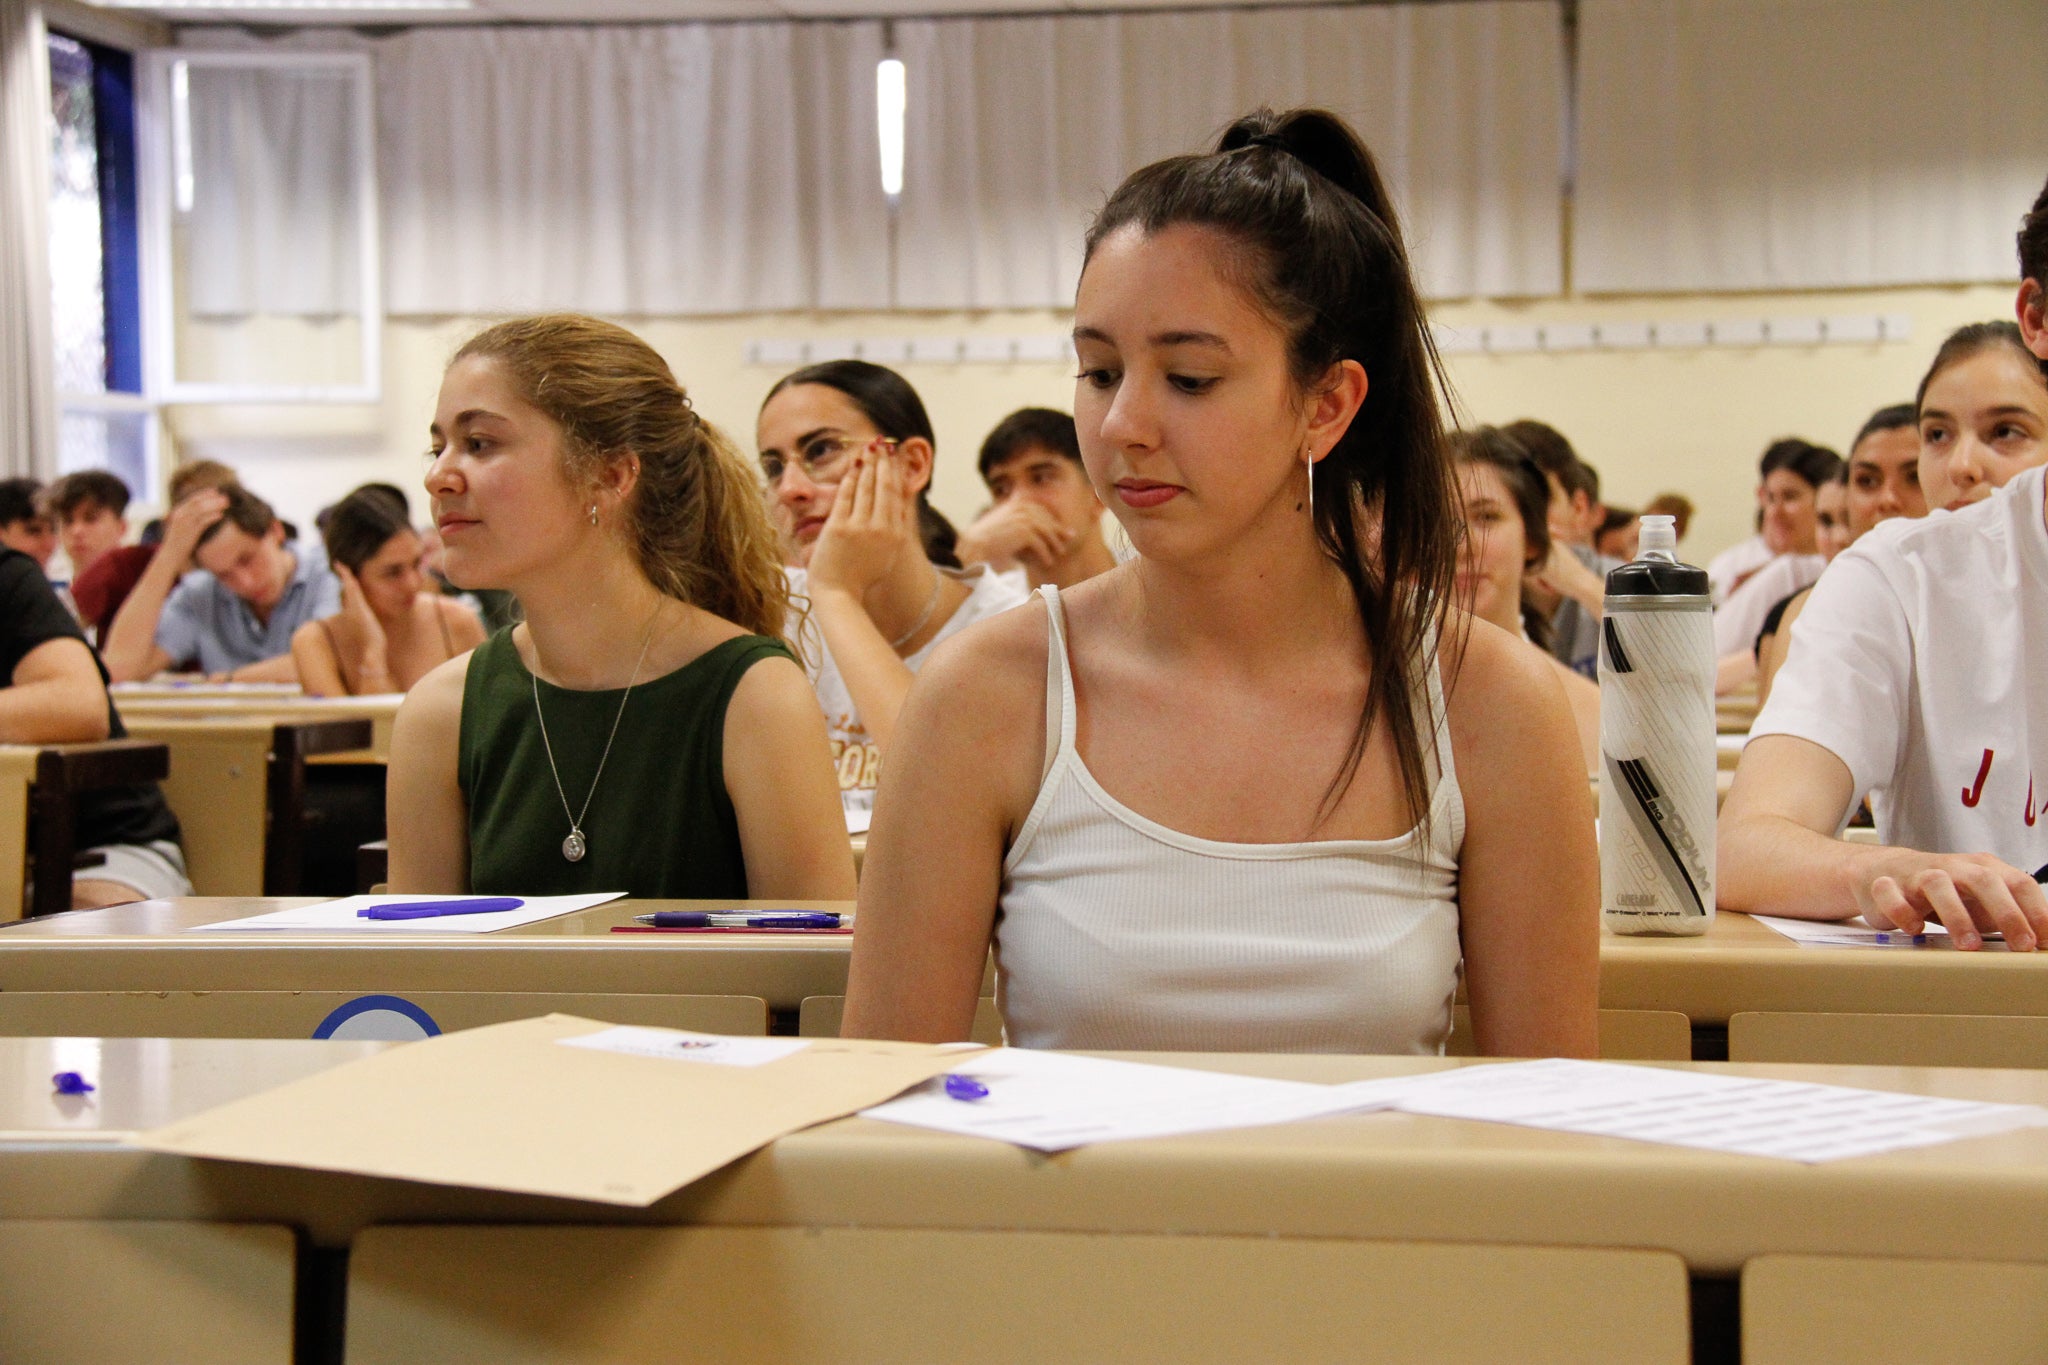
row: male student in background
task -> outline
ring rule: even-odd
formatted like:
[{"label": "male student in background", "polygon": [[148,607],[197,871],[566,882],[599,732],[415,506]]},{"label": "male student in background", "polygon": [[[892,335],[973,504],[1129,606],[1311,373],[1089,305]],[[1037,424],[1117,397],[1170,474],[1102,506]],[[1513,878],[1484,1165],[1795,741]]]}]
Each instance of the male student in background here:
[{"label": "male student in background", "polygon": [[71,568],[71,596],[92,643],[102,642],[120,605],[139,578],[153,555],[153,547],[124,545],[128,529],[125,515],[131,492],[122,480],[106,470],[85,470],[59,477],[43,494],[43,505],[57,530]]},{"label": "male student in background", "polygon": [[0,545],[20,551],[35,560],[38,567],[46,571],[57,546],[57,535],[39,502],[42,485],[32,478],[15,478],[0,481]]},{"label": "male student in background", "polygon": [[[163,542],[114,620],[101,649],[110,673],[119,682],[144,678],[171,666],[195,661],[202,673],[234,681],[297,681],[289,643],[298,627],[340,611],[340,586],[322,556],[308,553],[291,541],[269,505],[236,484],[223,489],[202,489],[174,506],[166,520]],[[205,571],[183,577],[190,566]]]},{"label": "male student in background", "polygon": [[995,504],[961,534],[957,550],[964,563],[984,562],[999,570],[1021,565],[1031,589],[1050,583],[1064,590],[1115,566],[1117,561],[1102,534],[1103,507],[1091,486],[1081,460],[1073,417],[1047,408],[1023,408],[1009,415],[992,430],[980,450],[979,471]]}]

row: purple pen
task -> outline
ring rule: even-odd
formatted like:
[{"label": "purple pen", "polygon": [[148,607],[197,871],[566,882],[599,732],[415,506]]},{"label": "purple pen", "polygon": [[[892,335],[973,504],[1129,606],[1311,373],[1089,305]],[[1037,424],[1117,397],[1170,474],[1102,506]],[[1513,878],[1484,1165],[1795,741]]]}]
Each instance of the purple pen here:
[{"label": "purple pen", "polygon": [[968,1076],[955,1073],[944,1076],[944,1089],[949,1098],[966,1102],[974,1102],[987,1098],[990,1092],[985,1084]]},{"label": "purple pen", "polygon": [[472,899],[448,899],[393,903],[367,907],[357,910],[358,917],[373,920],[403,920],[472,914],[503,912],[522,908],[525,901],[515,897],[483,897]]}]

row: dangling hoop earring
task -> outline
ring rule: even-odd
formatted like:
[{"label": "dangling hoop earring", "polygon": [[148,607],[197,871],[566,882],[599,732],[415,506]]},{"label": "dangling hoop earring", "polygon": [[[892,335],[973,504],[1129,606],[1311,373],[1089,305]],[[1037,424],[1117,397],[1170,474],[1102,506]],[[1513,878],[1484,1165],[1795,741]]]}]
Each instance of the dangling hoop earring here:
[{"label": "dangling hoop earring", "polygon": [[1304,454],[1304,461],[1308,482],[1307,509],[1313,527],[1314,521],[1314,482],[1313,475],[1316,465],[1305,447]]}]

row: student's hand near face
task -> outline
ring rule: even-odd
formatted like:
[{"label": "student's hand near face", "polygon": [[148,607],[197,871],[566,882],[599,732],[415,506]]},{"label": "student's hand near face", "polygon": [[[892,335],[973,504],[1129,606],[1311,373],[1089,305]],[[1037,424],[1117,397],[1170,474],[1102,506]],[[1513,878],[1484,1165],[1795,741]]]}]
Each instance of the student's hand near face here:
[{"label": "student's hand near face", "polygon": [[173,507],[165,520],[164,532],[159,553],[166,555],[182,570],[191,566],[201,536],[222,517],[227,507],[227,497],[216,489],[205,489],[190,496]]},{"label": "student's hand near face", "polygon": [[370,605],[357,577],[347,566],[336,563],[331,568],[340,582],[342,614],[360,634],[363,644],[362,670],[379,674],[384,672],[388,656],[388,639],[383,627]]},{"label": "student's hand near face", "polygon": [[1527,582],[1549,594],[1577,601],[1596,617],[1603,614],[1605,586],[1600,574],[1585,566],[1562,540],[1553,539],[1548,556],[1532,568],[1526,576]]},{"label": "student's hand near face", "polygon": [[964,563],[988,563],[1000,569],[1021,561],[1047,569],[1071,548],[1075,535],[1050,508],[1026,498],[1012,497],[997,503],[961,533],[957,551]]},{"label": "student's hand near face", "polygon": [[808,582],[813,594],[838,590],[859,597],[888,574],[904,554],[923,555],[917,527],[915,496],[896,452],[877,443],[859,451],[841,485],[810,557]]},{"label": "student's hand near face", "polygon": [[1871,858],[1856,879],[1857,903],[1867,923],[1915,934],[1934,921],[1947,929],[1957,949],[1978,949],[1986,932],[2002,932],[2011,951],[2032,951],[2048,939],[2048,895],[2032,876],[1988,854],[1941,855],[1900,848],[1871,849]]}]

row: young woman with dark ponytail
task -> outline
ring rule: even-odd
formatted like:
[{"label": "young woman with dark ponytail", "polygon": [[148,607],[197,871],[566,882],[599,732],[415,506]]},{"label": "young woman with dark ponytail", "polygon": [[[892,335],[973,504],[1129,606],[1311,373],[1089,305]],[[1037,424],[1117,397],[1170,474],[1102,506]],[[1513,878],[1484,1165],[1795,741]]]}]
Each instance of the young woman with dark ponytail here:
[{"label": "young woman with dark ponytail", "polygon": [[757,418],[758,455],[795,593],[809,609],[792,631],[826,719],[848,821],[864,829],[881,768],[914,674],[938,644],[967,625],[1025,601],[1022,590],[981,566],[965,571],[954,551],[958,534],[928,500],[936,442],[927,412],[912,386],[893,370],[855,359],[816,364],[783,377],[770,391]]},{"label": "young woman with dark ponytail", "polygon": [[823,724],[810,688],[781,638],[789,602],[776,545],[752,472],[733,445],[695,413],[663,359],[630,331],[589,318],[557,314],[497,324],[465,343],[443,376],[426,483],[455,584],[514,592],[526,620],[426,675],[396,717],[389,778],[390,884],[395,891],[543,894],[606,890],[659,898],[843,899],[854,895],[854,868],[834,797]]},{"label": "young woman with dark ponytail", "polygon": [[1010,1041],[1035,1047],[1434,1052],[1443,1046],[1462,961],[1479,1050],[1504,1055],[1591,1055],[1595,1048],[1597,873],[1590,800],[1571,713],[1546,660],[1501,631],[1473,629],[1452,602],[1460,500],[1438,412],[1442,384],[1390,203],[1369,153],[1335,115],[1308,110],[1239,119],[1211,154],[1173,158],[1134,173],[1091,225],[1075,310],[1077,430],[1090,479],[1139,550],[1132,563],[964,633],[923,670],[903,709],[870,841],[845,1027],[850,1035],[951,1040],[967,1034],[992,941]]}]

